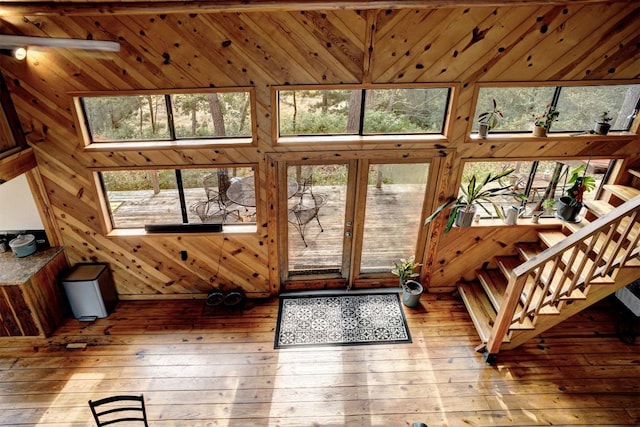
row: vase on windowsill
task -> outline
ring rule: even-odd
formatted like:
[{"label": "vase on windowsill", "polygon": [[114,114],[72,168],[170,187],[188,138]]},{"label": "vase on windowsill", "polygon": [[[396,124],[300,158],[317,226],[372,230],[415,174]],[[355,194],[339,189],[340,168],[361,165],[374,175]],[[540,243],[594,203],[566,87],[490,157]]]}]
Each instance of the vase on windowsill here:
[{"label": "vase on windowsill", "polygon": [[546,137],[547,135],[547,131],[546,127],[542,126],[535,126],[533,130],[533,135],[537,137]]}]

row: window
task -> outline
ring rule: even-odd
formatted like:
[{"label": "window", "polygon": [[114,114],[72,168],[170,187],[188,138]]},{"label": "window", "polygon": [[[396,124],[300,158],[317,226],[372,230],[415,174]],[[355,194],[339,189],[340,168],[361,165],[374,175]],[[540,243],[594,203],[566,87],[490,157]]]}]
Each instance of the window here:
[{"label": "window", "polygon": [[530,132],[533,128],[533,116],[544,112],[547,105],[554,105],[560,113],[557,121],[553,122],[550,131],[561,132],[584,133],[591,131],[597,119],[605,112],[612,116],[611,131],[628,131],[640,106],[640,85],[619,85],[543,87],[481,87],[479,90],[475,116],[472,131],[478,132],[478,115],[483,112],[493,110],[493,100],[496,99],[497,107],[505,115],[491,132]]},{"label": "window", "polygon": [[148,224],[183,224],[216,223],[228,224],[255,223],[255,206],[254,173],[252,167],[233,167],[227,168],[184,169],[155,169],[116,171],[104,171],[99,173],[107,203],[113,228],[141,228]]},{"label": "window", "polygon": [[79,99],[91,143],[149,141],[170,141],[192,139],[249,138],[252,134],[251,109],[251,97],[248,91],[232,92],[181,93],[163,94],[145,94],[114,96],[86,96]]},{"label": "window", "polygon": [[[507,162],[466,162],[463,168],[462,185],[466,186],[473,175],[478,179],[482,179],[490,173],[494,175],[505,170],[513,168],[515,172],[502,179],[502,183],[495,183],[497,187],[510,185],[514,190],[527,196],[527,202],[521,202],[512,197],[506,196],[492,199],[495,203],[505,211],[512,206],[519,207],[521,217],[530,217],[534,211],[544,211],[543,216],[553,216],[553,209],[543,200],[556,200],[565,194],[566,190],[571,187],[570,180],[572,172],[578,168],[584,168],[587,175],[594,178],[595,184],[593,190],[585,192],[584,197],[585,201],[596,199],[609,169],[613,165],[613,160],[587,159],[574,160],[515,161]],[[493,207],[487,203],[483,204],[491,214],[481,208],[476,211],[482,218],[496,218]]]},{"label": "window", "polygon": [[279,136],[322,135],[363,135],[386,134],[443,134],[450,92],[450,88],[402,88],[390,89],[367,89],[297,90],[282,90],[278,92]]}]

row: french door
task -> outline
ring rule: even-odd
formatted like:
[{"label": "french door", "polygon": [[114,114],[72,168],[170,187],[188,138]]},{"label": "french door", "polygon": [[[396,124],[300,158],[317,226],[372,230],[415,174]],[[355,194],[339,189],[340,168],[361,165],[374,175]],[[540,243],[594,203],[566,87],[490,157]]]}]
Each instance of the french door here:
[{"label": "french door", "polygon": [[355,159],[337,163],[304,163],[286,162],[280,170],[287,176],[281,178],[280,186],[297,186],[297,191],[288,194],[286,201],[287,236],[284,240],[284,267],[282,273],[286,290],[346,287],[352,288],[369,287],[379,278],[388,278],[392,262],[414,255],[420,260],[426,236],[423,225],[425,197],[429,190],[430,160],[426,159],[409,162],[388,160]]}]

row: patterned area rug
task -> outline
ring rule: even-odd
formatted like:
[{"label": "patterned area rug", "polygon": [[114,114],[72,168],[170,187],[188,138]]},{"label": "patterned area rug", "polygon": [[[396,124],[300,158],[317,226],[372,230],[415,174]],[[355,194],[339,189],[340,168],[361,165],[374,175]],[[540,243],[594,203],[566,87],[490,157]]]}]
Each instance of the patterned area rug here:
[{"label": "patterned area rug", "polygon": [[281,297],[274,348],[282,348],[302,346],[342,345],[386,344],[395,343],[411,343],[411,338],[398,294],[379,294],[377,295],[352,295],[309,297]]}]

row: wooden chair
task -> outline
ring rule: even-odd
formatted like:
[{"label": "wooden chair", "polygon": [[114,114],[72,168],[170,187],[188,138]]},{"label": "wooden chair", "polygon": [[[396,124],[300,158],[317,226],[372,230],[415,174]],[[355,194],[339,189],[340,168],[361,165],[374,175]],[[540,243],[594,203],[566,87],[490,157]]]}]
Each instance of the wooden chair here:
[{"label": "wooden chair", "polygon": [[88,402],[96,423],[98,427],[107,426],[113,424],[126,423],[122,425],[130,426],[132,422],[142,426],[148,427],[146,412],[143,395],[138,396],[124,395],[113,396],[94,401],[90,400]]}]

